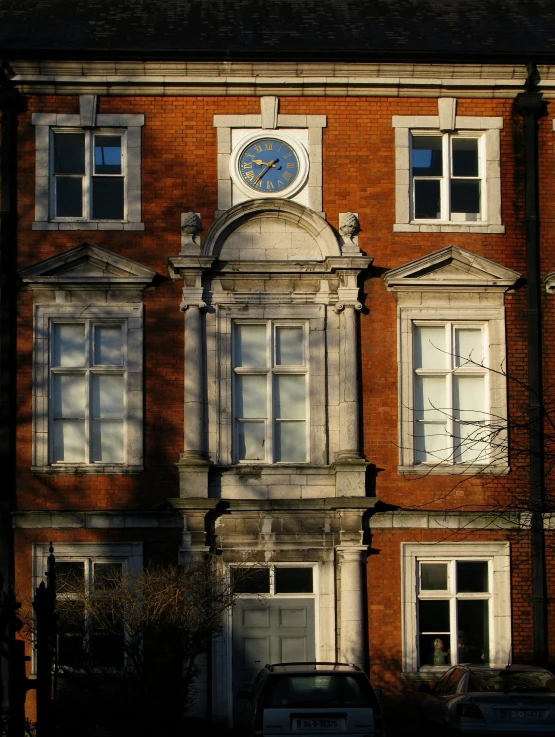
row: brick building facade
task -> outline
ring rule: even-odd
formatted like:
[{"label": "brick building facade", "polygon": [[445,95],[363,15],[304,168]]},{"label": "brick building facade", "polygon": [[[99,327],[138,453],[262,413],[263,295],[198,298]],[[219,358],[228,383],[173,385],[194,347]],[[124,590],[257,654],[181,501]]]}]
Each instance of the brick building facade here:
[{"label": "brick building facade", "polygon": [[[403,57],[394,42],[376,58],[369,37],[358,41],[359,58],[337,60],[324,46],[309,61],[276,60],[267,48],[256,61],[233,51],[230,62],[147,49],[146,55],[113,46],[108,59],[93,44],[64,56],[8,33],[3,87],[21,93],[17,130],[1,140],[15,155],[10,217],[5,216],[2,249],[15,249],[16,261],[3,289],[15,332],[15,355],[4,349],[16,414],[10,413],[5,499],[13,531],[13,568],[17,590],[29,593],[42,578],[50,540],[59,563],[79,564],[92,582],[97,565],[108,563],[133,571],[157,560],[185,561],[217,550],[225,571],[257,564],[261,588],[241,596],[213,650],[212,676],[196,706],[221,722],[233,722],[233,694],[267,660],[336,660],[359,663],[394,701],[470,653],[482,661],[554,659],[549,500],[553,295],[555,258],[553,66],[533,32],[513,58],[510,33],[491,49],[482,38],[469,56],[441,47],[422,64],[416,46]],[[529,431],[530,395],[538,396],[529,367],[536,290],[541,297],[541,351],[546,429],[544,469],[533,478],[535,431]],[[529,254],[537,249],[541,284],[533,287]],[[537,156],[531,149],[523,121],[537,127]],[[534,189],[539,195],[540,230],[531,203]],[[532,511],[545,521],[533,536]],[[442,640],[442,663],[433,652],[436,639]],[[546,538],[546,556],[537,553],[537,540]]]}]

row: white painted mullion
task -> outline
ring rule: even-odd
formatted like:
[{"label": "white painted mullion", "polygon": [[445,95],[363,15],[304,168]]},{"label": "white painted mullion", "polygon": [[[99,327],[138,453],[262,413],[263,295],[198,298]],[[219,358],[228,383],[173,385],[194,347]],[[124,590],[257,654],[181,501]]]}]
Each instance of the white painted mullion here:
[{"label": "white painted mullion", "polygon": [[86,379],[85,383],[86,393],[84,419],[85,426],[84,430],[86,455],[85,456],[85,462],[89,464],[92,463],[92,433],[91,429],[92,421],[92,403],[93,399],[92,395],[93,389],[92,385],[93,371],[92,371],[94,352],[94,323],[90,320],[85,320],[85,338],[86,358],[85,375]]},{"label": "white painted mullion", "polygon": [[123,177],[124,189],[124,203],[123,216],[124,220],[128,221],[128,185],[129,181],[128,170],[127,141],[127,128],[120,133],[117,134],[121,136],[120,140],[121,142],[121,176]]},{"label": "white painted mullion", "polygon": [[456,577],[455,573],[456,569],[456,562],[454,559],[449,561],[448,566],[448,589],[450,617],[451,663],[453,666],[457,661],[458,648],[457,635],[458,631],[456,585]]},{"label": "white painted mullion", "polygon": [[451,162],[452,153],[451,150],[451,138],[449,133],[443,133],[442,139],[443,175],[441,189],[441,221],[451,221],[451,206],[450,187],[452,167]]},{"label": "white painted mullion", "polygon": [[276,346],[275,333],[276,327],[273,321],[267,321],[266,344],[266,364],[268,368],[267,373],[267,398],[265,444],[265,459],[267,463],[275,463],[274,453],[275,417],[274,395],[275,369],[275,344]]},{"label": "white painted mullion", "polygon": [[480,218],[483,223],[488,221],[487,203],[488,199],[487,194],[487,182],[486,169],[487,165],[486,144],[486,134],[479,136],[478,143],[478,178],[480,182]]},{"label": "white painted mullion", "polygon": [[124,463],[128,463],[128,446],[129,448],[128,437],[129,432],[128,425],[129,412],[128,359],[128,350],[127,346],[128,330],[128,324],[126,319],[121,325],[122,358],[123,368],[123,414],[122,421],[123,425],[122,429],[123,443],[123,459]]},{"label": "white painted mullion", "polygon": [[94,134],[88,131],[84,131],[85,147],[85,173],[83,177],[83,218],[86,220],[92,220],[92,177],[94,169],[94,166],[92,158],[94,155],[94,147],[92,144]]},{"label": "white painted mullion", "polygon": [[455,342],[454,337],[454,332],[455,328],[453,323],[446,323],[446,329],[445,331],[447,339],[446,352],[446,359],[449,363],[448,369],[446,375],[446,390],[447,394],[446,399],[446,406],[448,414],[447,419],[447,431],[451,439],[451,463],[455,463],[455,435],[454,430],[455,426],[454,417],[454,383],[453,379],[455,362],[454,351]]}]

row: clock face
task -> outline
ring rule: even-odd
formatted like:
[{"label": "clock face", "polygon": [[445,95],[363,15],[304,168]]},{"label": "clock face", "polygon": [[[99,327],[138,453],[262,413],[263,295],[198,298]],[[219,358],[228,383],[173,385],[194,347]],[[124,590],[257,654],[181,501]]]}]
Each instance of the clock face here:
[{"label": "clock face", "polygon": [[266,195],[277,194],[290,188],[296,181],[299,176],[300,165],[298,156],[293,147],[281,139],[266,137],[260,137],[248,144],[241,152],[237,161],[237,169],[242,182],[253,191]]}]

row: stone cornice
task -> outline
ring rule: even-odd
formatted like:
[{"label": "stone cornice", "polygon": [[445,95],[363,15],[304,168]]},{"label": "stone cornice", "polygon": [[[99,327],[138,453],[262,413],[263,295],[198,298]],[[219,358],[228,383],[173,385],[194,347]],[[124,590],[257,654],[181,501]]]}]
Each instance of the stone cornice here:
[{"label": "stone cornice", "polygon": [[[16,74],[13,83],[24,93],[131,95],[169,94],[176,95],[224,95],[229,94],[254,95],[318,95],[322,94],[349,95],[429,96],[446,95],[490,97],[514,97],[523,89],[526,76],[525,65],[433,64],[326,63],[264,62],[167,62],[95,61],[89,62],[54,60],[10,60]],[[555,94],[555,68],[544,66],[540,68],[542,92]]]}]

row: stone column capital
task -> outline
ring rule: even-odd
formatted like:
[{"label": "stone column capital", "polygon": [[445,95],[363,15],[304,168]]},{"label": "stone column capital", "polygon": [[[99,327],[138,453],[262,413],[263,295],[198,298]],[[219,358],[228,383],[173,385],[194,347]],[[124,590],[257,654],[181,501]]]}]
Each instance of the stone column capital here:
[{"label": "stone column capital", "polygon": [[368,546],[338,546],[336,549],[337,554],[341,563],[357,563],[366,564],[366,559],[368,555]]},{"label": "stone column capital", "polygon": [[340,302],[336,303],[333,309],[336,314],[338,314],[342,311],[347,308],[351,308],[359,312],[362,308],[362,304],[357,300],[355,300],[349,303],[344,302]]}]

